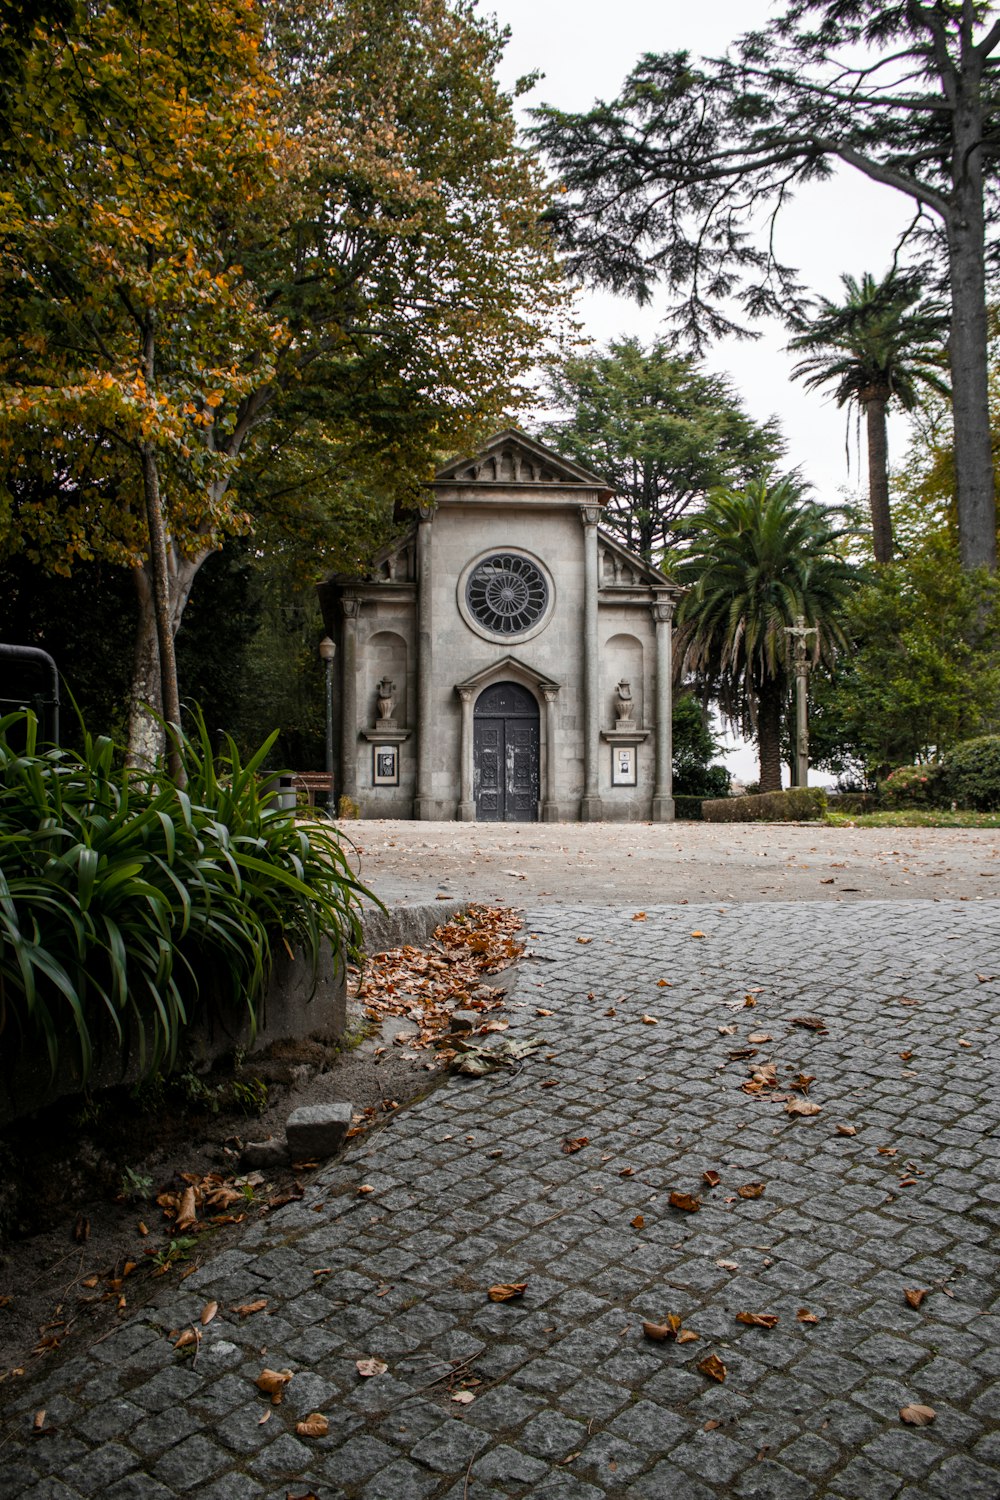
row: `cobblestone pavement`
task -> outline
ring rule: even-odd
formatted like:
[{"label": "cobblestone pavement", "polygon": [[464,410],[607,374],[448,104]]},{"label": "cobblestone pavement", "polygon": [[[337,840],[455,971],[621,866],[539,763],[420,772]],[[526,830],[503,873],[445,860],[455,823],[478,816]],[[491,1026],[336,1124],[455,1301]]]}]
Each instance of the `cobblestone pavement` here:
[{"label": "cobblestone pavement", "polygon": [[[996,1500],[1000,1490],[1000,1366],[997,1015],[1000,999],[1000,903],[893,902],[834,906],[817,903],[610,909],[541,907],[528,914],[529,950],[510,1008],[510,1037],[545,1039],[516,1073],[447,1080],[317,1176],[303,1200],[271,1216],[100,1344],[8,1394],[0,1494],[22,1500],[250,1499],[314,1494],[321,1500],[460,1500],[529,1495],[552,1500],[616,1497]],[[800,1072],[814,1075],[815,1117],[794,1119],[781,1102],[743,1092],[748,1069],[774,1061],[781,1095]],[[221,1304],[192,1361],[167,1335],[192,1324],[209,1298]],[[253,1383],[263,1367],[294,1372],[283,1404],[271,1407]],[[652,1343],[641,1328],[673,1312],[698,1341]],[[299,1437],[294,1425],[314,1410],[328,1415],[327,1437]],[[904,1426],[898,1409],[913,1402],[935,1408],[931,1426]],[[492,1304],[491,1284],[528,1281],[522,1300]],[[738,1312],[777,1315],[774,1329],[740,1325]],[[669,1206],[672,1190],[702,1197],[697,1213]],[[712,1353],[729,1371],[720,1385],[698,1369]],[[380,1358],[386,1373],[362,1380],[356,1360]],[[241,1318],[235,1309],[262,1297],[267,1309]],[[764,1184],[760,1197],[738,1196],[748,1183]],[[904,1289],[928,1290],[914,1309]],[[826,1033],[793,1021],[821,1017]]]}]

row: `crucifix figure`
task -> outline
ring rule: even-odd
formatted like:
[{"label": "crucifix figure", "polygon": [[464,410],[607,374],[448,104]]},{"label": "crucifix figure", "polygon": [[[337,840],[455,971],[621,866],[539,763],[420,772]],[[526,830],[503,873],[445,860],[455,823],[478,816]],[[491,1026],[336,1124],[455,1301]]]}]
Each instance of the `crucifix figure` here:
[{"label": "crucifix figure", "polygon": [[809,747],[808,742],[807,691],[809,664],[807,653],[807,637],[818,635],[817,627],[807,627],[804,615],[798,614],[794,627],[785,627],[785,633],[792,637],[794,654],[794,668],[796,680],[796,728],[795,785],[808,786]]}]

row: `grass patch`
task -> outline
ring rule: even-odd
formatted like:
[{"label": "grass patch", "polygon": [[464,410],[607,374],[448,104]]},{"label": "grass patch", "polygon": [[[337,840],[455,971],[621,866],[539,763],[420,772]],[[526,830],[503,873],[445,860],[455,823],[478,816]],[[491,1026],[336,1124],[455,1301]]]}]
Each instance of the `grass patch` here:
[{"label": "grass patch", "polygon": [[1000,813],[979,813],[971,811],[954,811],[929,808],[907,809],[854,815],[826,813],[825,824],[835,827],[916,827],[939,828],[978,828],[991,829],[1000,828]]}]

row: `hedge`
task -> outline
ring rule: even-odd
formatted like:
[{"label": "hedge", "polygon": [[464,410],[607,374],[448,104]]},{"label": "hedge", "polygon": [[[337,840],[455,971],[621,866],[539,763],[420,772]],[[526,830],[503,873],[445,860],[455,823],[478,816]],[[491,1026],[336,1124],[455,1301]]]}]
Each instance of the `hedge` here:
[{"label": "hedge", "polygon": [[731,798],[705,800],[702,805],[702,814],[705,821],[723,822],[809,821],[823,818],[827,809],[827,795],[825,789],[798,787],[783,791]]},{"label": "hedge", "polygon": [[703,797],[685,794],[675,794],[674,798],[675,812],[675,818],[679,820],[702,820],[702,813]]}]

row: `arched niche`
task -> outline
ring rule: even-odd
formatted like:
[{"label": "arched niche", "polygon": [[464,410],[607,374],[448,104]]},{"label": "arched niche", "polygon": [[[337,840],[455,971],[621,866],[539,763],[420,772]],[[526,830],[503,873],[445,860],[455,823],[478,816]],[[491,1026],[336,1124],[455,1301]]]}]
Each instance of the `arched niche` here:
[{"label": "arched niche", "polygon": [[378,683],[386,677],[395,684],[393,720],[400,728],[408,726],[408,652],[406,640],[397,632],[381,629],[370,636],[365,649],[365,696],[362,713],[364,725],[375,725],[378,720]]},{"label": "arched niche", "polygon": [[632,717],[638,726],[644,725],[644,654],[642,642],[633,634],[619,633],[612,636],[605,642],[601,663],[601,718],[604,725],[613,729],[616,719],[617,685],[622,678],[630,682],[633,706]]}]

